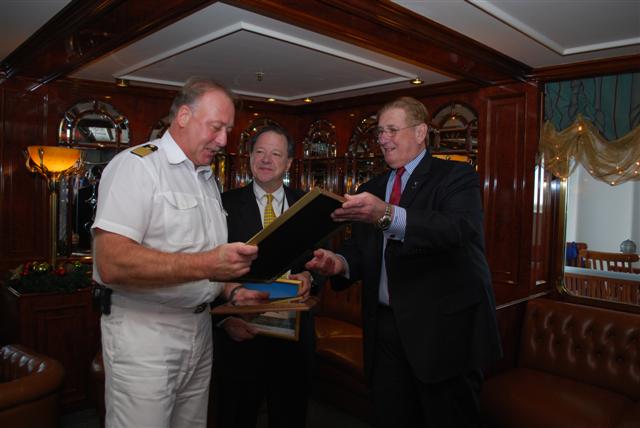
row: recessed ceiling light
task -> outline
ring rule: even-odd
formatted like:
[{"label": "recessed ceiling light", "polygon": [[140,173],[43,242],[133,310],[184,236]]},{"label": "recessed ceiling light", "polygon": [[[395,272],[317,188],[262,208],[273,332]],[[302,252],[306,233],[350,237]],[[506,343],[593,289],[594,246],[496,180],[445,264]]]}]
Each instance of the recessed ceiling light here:
[{"label": "recessed ceiling light", "polygon": [[267,98],[266,101],[270,102],[274,102],[277,100],[274,98]]},{"label": "recessed ceiling light", "polygon": [[409,82],[412,84],[415,85],[420,85],[424,83],[419,77],[417,77]]},{"label": "recessed ceiling light", "polygon": [[303,100],[305,103],[309,103],[313,102],[313,99],[309,97],[308,97]]},{"label": "recessed ceiling light", "polygon": [[116,86],[121,87],[128,87],[129,85],[129,81],[125,79],[120,78],[116,78],[115,80]]}]

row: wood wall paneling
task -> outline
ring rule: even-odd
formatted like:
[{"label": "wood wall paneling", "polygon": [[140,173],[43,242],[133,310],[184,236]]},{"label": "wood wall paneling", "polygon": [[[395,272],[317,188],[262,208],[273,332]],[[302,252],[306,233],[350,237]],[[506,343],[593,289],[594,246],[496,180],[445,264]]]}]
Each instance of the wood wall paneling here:
[{"label": "wood wall paneling", "polygon": [[481,121],[485,126],[481,148],[481,174],[484,190],[485,230],[488,260],[492,271],[494,289],[498,302],[502,303],[529,295],[534,287],[531,262],[534,172],[538,141],[540,93],[535,85],[515,84],[480,90],[482,100]]},{"label": "wood wall paneling", "polygon": [[28,171],[25,166],[25,160],[22,153],[28,145],[43,144],[46,139],[45,115],[47,110],[47,98],[41,94],[24,93],[5,88],[2,91],[2,137],[0,148],[2,164],[0,207],[0,267],[3,271],[27,260],[36,259],[44,260],[47,256],[49,231],[47,186],[41,177]]}]

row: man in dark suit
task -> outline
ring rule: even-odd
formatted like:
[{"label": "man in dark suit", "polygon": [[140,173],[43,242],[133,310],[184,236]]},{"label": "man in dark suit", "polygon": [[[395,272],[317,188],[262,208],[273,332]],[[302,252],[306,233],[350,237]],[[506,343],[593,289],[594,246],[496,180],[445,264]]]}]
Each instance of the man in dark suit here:
[{"label": "man in dark suit", "polygon": [[372,392],[376,427],[460,427],[477,426],[479,422],[479,393],[482,381],[481,369],[501,356],[501,349],[489,269],[484,254],[483,219],[478,176],[471,165],[432,158],[425,144],[427,135],[426,108],[416,99],[403,97],[385,105],[378,113],[378,137],[385,159],[391,170],[361,186],[356,195],[346,195],[347,201],[331,215],[337,221],[354,221],[351,239],[346,241],[337,254],[326,250],[316,250],[307,268],[325,275],[334,275],[333,286],[339,288],[358,280],[363,282],[364,361]]},{"label": "man in dark suit", "polygon": [[[255,428],[261,404],[266,399],[270,428],[283,427],[299,428],[305,426],[307,401],[310,385],[310,363],[314,348],[314,338],[313,323],[309,314],[301,314],[299,342],[257,335],[254,327],[240,317],[230,317],[219,323],[220,327],[216,329],[214,351],[214,370],[216,374],[218,397],[218,419],[222,428]],[[285,130],[277,126],[268,126],[259,130],[250,141],[250,166],[254,181],[245,187],[228,191],[222,195],[223,206],[227,212],[229,242],[246,241],[263,228],[263,223],[277,217],[302,196],[304,191],[283,186],[283,179],[291,164],[293,157],[293,141]],[[311,277],[308,271],[288,276],[303,281],[302,293],[308,296]]]}]

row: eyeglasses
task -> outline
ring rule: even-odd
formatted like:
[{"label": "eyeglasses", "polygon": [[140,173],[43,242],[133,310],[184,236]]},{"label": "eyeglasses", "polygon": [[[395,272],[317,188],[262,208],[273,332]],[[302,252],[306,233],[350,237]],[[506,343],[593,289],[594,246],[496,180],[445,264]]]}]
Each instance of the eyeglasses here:
[{"label": "eyeglasses", "polygon": [[377,139],[379,139],[384,135],[386,134],[389,138],[394,138],[397,134],[400,131],[418,126],[421,123],[416,123],[418,124],[411,125],[403,128],[399,128],[393,127],[392,126],[384,128],[385,127],[380,127],[376,128],[374,132]]}]

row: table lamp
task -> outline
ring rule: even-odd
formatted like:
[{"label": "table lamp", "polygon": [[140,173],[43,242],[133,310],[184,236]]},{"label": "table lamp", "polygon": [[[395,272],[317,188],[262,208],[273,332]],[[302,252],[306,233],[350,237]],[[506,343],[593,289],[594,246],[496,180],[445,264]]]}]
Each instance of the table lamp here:
[{"label": "table lamp", "polygon": [[52,146],[29,146],[25,152],[26,162],[26,166],[29,171],[38,173],[46,180],[49,192],[50,210],[50,264],[54,269],[57,255],[57,186],[60,179],[64,176],[72,174],[78,171],[81,166],[81,154],[80,150],[71,148]]}]

